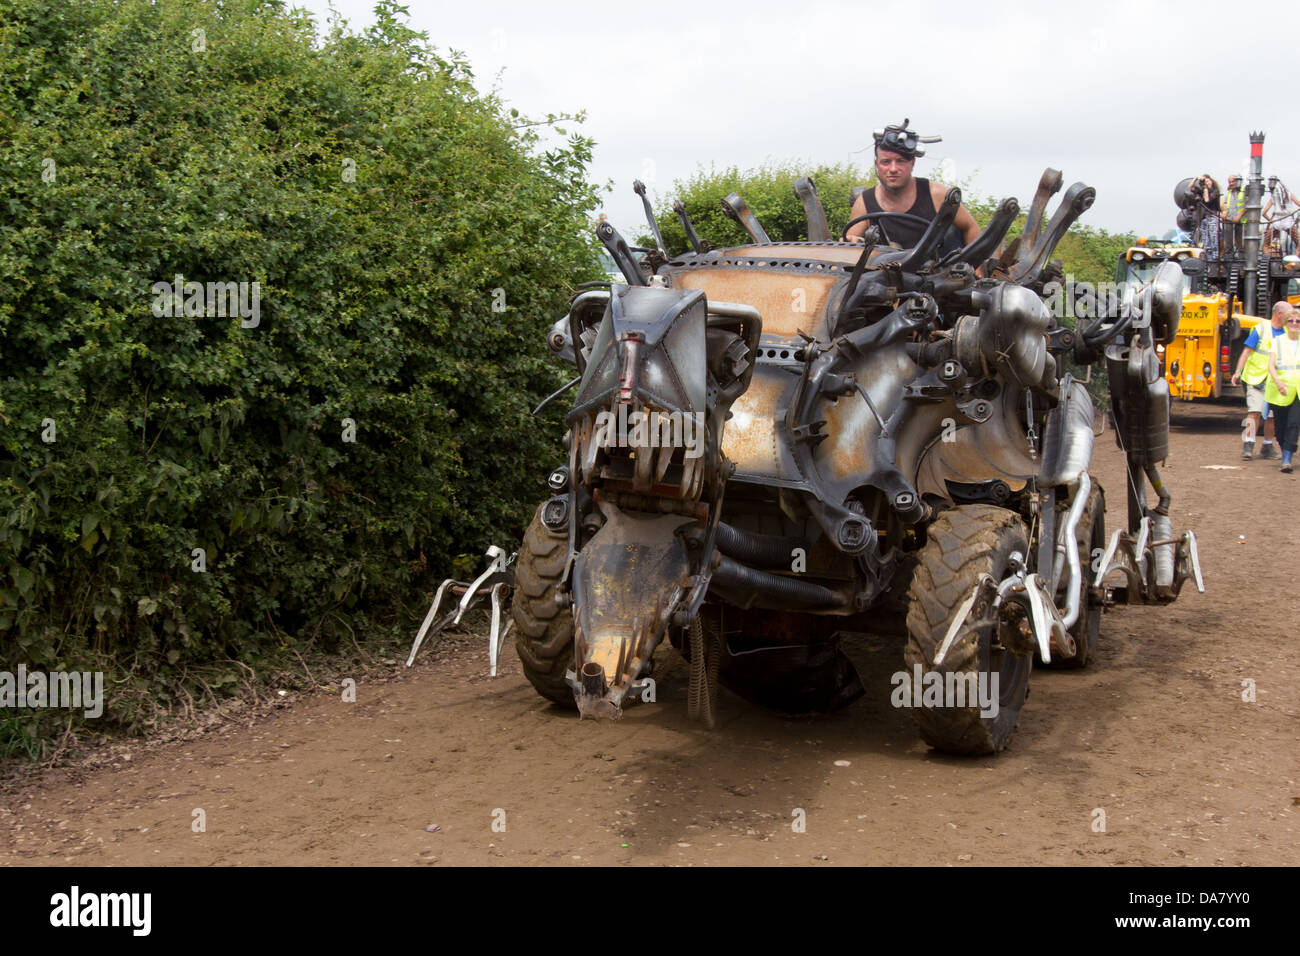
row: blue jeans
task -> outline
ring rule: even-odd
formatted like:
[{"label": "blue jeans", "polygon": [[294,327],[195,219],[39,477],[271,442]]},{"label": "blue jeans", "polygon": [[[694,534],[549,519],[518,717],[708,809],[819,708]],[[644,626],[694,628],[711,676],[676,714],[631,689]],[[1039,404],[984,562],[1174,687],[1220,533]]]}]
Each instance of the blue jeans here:
[{"label": "blue jeans", "polygon": [[1284,451],[1294,454],[1297,450],[1297,441],[1300,436],[1300,401],[1293,401],[1288,405],[1282,406],[1269,403],[1275,420],[1275,437]]}]

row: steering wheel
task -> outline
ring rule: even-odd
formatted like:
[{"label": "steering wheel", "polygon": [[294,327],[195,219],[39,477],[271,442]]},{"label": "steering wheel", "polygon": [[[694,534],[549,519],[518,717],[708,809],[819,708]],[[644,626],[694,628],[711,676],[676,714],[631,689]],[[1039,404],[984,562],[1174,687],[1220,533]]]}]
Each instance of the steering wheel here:
[{"label": "steering wheel", "polygon": [[915,222],[927,228],[932,220],[914,214],[880,211],[882,212],[871,212],[855,217],[848,222],[842,231],[840,241],[845,242],[849,241],[847,234],[848,230],[858,223],[873,219],[893,218]]}]

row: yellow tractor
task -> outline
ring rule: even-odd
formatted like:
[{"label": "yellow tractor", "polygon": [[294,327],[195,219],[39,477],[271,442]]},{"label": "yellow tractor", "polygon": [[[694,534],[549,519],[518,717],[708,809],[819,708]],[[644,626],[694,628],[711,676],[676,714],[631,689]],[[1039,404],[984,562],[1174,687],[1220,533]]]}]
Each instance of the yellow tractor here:
[{"label": "yellow tractor", "polygon": [[[1177,336],[1162,352],[1163,369],[1172,398],[1188,401],[1231,395],[1231,378],[1245,340],[1256,323],[1266,320],[1239,311],[1240,300],[1204,282],[1201,291],[1194,291],[1206,271],[1205,251],[1198,246],[1157,240],[1139,239],[1138,243],[1121,254],[1117,263],[1116,282],[1145,284],[1163,262],[1174,261],[1184,270],[1184,282],[1181,318]],[[1291,279],[1286,291],[1294,292],[1296,283]],[[1300,295],[1292,294],[1291,301],[1300,301]]]},{"label": "yellow tractor", "polygon": [[1229,387],[1244,343],[1254,325],[1267,320],[1276,301],[1300,302],[1300,259],[1265,242],[1261,232],[1263,132],[1252,132],[1244,208],[1238,222],[1229,222],[1204,208],[1198,197],[1200,182],[1192,177],[1178,182],[1173,194],[1180,211],[1177,222],[1179,230],[1204,233],[1207,228],[1218,229],[1215,257],[1208,257],[1201,246],[1143,240],[1119,256],[1116,281],[1143,284],[1161,263],[1171,260],[1178,262],[1185,276],[1179,332],[1163,353],[1164,372],[1171,396],[1187,401],[1221,397]]}]

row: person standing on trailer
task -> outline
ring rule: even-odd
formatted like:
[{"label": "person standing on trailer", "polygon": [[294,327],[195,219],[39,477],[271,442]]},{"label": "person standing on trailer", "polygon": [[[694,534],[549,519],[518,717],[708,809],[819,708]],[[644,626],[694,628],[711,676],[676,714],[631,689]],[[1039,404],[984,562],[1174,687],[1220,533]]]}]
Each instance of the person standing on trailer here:
[{"label": "person standing on trailer", "polygon": [[1243,247],[1244,219],[1246,202],[1245,189],[1240,175],[1234,174],[1229,177],[1227,191],[1222,200],[1222,209],[1224,224],[1223,237],[1226,247],[1225,254],[1239,255]]},{"label": "person standing on trailer", "polygon": [[1270,243],[1276,245],[1279,254],[1286,255],[1295,253],[1300,245],[1300,238],[1297,227],[1297,212],[1300,212],[1300,201],[1278,177],[1270,177],[1268,184],[1268,199],[1262,211],[1262,218],[1267,223]]},{"label": "person standing on trailer", "polygon": [[1207,173],[1192,182],[1192,193],[1197,199],[1196,211],[1200,219],[1195,234],[1198,241],[1205,250],[1207,259],[1215,260],[1219,259],[1219,238],[1221,193],[1217,182]]}]

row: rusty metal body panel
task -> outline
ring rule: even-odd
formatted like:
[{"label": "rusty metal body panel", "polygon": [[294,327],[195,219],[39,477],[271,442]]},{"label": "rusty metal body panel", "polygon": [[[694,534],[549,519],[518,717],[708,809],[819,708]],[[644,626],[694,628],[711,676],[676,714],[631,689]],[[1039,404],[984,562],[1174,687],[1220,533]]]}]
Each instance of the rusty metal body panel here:
[{"label": "rusty metal body panel", "polygon": [[710,300],[743,302],[756,308],[762,316],[765,336],[796,339],[800,331],[815,335],[823,333],[828,304],[847,281],[847,274],[836,264],[832,263],[823,268],[787,265],[759,267],[731,267],[724,264],[681,269],[672,275],[675,288],[703,290]]},{"label": "rusty metal body panel", "polygon": [[749,388],[732,407],[732,418],[725,425],[722,444],[723,452],[737,467],[732,480],[795,486],[801,482],[800,475],[783,438],[779,435],[781,410],[787,405],[796,383],[794,376],[778,365],[760,363],[756,368]]},{"label": "rusty metal body panel", "polygon": [[[972,484],[993,480],[1003,480],[1014,493],[1023,490],[1039,471],[1040,463],[1031,450],[1024,426],[1019,420],[1018,410],[1009,401],[997,404],[997,412],[983,425],[957,427],[952,441],[932,440],[924,450],[917,473],[917,486],[922,493],[949,496],[947,482],[951,480]],[[949,406],[943,409],[945,419],[952,417],[953,409]]]}]

